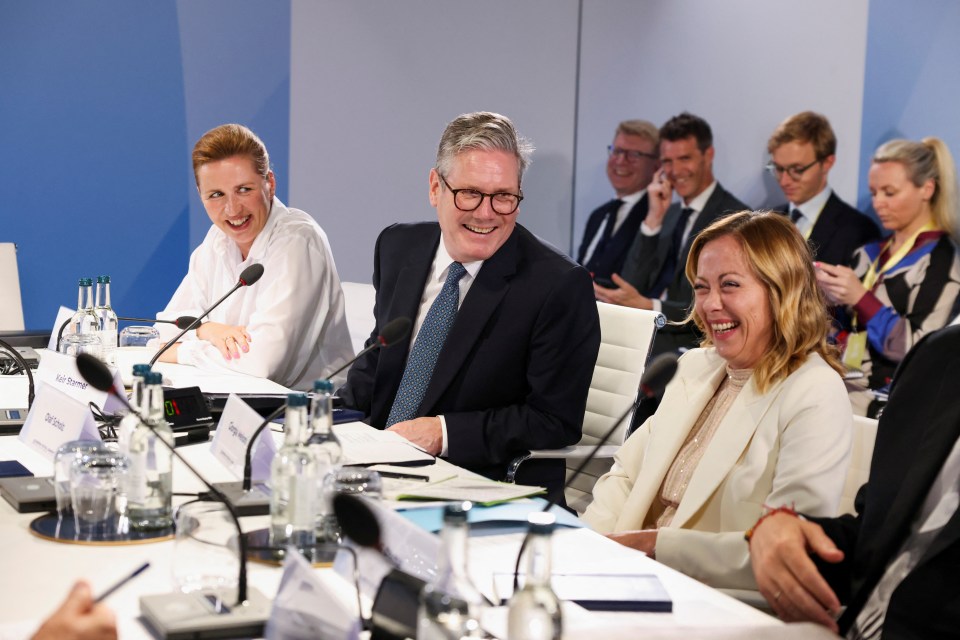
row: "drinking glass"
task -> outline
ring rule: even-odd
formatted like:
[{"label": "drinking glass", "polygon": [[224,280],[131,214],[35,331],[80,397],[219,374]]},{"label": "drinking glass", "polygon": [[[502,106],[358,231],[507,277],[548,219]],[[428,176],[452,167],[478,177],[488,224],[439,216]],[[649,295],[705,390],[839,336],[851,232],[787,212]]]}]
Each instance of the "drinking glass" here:
[{"label": "drinking glass", "polygon": [[176,529],[174,550],[173,579],[175,586],[185,593],[199,590],[210,591],[236,588],[239,569],[239,553],[236,528],[225,506],[220,502],[194,501],[181,505],[174,516]]},{"label": "drinking glass", "polygon": [[76,440],[65,443],[58,449],[54,459],[54,488],[58,517],[62,520],[73,515],[70,490],[71,484],[71,470],[73,463],[89,453],[104,449],[104,443],[100,441],[88,440]]},{"label": "drinking glass", "polygon": [[98,335],[91,333],[87,334],[66,334],[62,336],[59,349],[61,353],[75,357],[83,353],[92,355],[102,359],[102,344]]},{"label": "drinking glass", "polygon": [[150,326],[132,325],[124,328],[120,333],[119,344],[120,347],[147,347],[150,340],[159,339],[159,331],[155,328]]},{"label": "drinking glass", "polygon": [[108,539],[116,534],[117,496],[125,491],[127,474],[129,469],[128,459],[120,453],[103,448],[88,452],[73,460],[70,473],[70,493],[76,530],[78,539]]}]

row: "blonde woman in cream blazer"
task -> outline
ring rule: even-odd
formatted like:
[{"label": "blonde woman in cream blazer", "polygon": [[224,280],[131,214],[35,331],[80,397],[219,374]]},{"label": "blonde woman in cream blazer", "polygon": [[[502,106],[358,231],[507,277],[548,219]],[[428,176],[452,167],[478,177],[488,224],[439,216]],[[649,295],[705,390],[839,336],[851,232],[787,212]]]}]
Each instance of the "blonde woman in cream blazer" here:
[{"label": "blonde woman in cream blazer", "polygon": [[[776,214],[744,212],[717,221],[693,241],[686,269],[696,294],[693,318],[705,336],[706,348],[694,349],[681,357],[677,376],[667,388],[657,412],[632,434],[618,452],[613,468],[594,487],[594,500],[582,518],[596,530],[626,545],[643,550],[665,564],[715,587],[756,589],[744,534],[769,507],[788,506],[812,515],[835,516],[849,463],[852,413],[835,355],[826,344],[827,314],[822,295],[818,291],[808,247],[787,218]],[[683,447],[695,448],[702,454],[687,481],[669,523],[656,527],[668,476]],[[728,370],[753,371],[732,400],[719,400]],[[712,416],[714,430],[691,431],[700,424],[709,424]],[[704,412],[715,395],[719,399],[710,411]],[[707,443],[698,445],[694,438],[703,436]]]}]

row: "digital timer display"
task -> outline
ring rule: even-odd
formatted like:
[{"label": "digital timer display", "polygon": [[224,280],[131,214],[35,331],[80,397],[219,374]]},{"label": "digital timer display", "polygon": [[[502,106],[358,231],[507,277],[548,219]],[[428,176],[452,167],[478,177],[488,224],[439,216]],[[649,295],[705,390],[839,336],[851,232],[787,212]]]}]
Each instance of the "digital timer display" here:
[{"label": "digital timer display", "polygon": [[179,426],[185,427],[214,421],[198,387],[192,387],[184,389],[164,389],[164,410],[167,421],[175,428]]}]

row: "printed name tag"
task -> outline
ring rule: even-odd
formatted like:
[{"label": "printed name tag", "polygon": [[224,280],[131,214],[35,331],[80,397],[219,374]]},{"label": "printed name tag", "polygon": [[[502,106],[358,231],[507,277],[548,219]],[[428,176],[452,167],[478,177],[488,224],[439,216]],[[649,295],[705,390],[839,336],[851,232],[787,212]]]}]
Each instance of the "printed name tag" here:
[{"label": "printed name tag", "polygon": [[[43,354],[40,364],[35,374],[38,383],[50,386],[85,406],[91,401],[107,413],[114,413],[123,407],[121,402],[106,392],[97,390],[84,380],[77,369],[75,357],[49,351]],[[122,382],[116,369],[110,368],[113,375],[114,385],[123,388]]]},{"label": "printed name tag", "polygon": [[88,406],[73,399],[49,385],[43,385],[39,389],[19,435],[21,441],[39,453],[52,460],[60,446],[74,440],[100,440],[100,436],[92,414]]},{"label": "printed name tag", "polygon": [[[211,450],[215,457],[238,478],[243,478],[246,450],[251,436],[264,419],[238,396],[232,393],[228,398],[217,426],[211,446]],[[267,482],[270,477],[270,466],[277,450],[269,426],[262,431],[255,444],[251,458],[252,482]]]}]

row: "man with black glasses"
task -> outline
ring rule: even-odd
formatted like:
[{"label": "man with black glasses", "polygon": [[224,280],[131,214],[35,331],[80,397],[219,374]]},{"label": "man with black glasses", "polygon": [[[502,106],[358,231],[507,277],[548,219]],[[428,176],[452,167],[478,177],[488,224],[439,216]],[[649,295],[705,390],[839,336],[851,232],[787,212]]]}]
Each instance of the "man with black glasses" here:
[{"label": "man with black glasses", "polygon": [[840,199],[828,185],[828,174],[835,162],[836,138],[828,120],[820,114],[807,111],[789,117],[778,126],[768,141],[768,149],[771,159],[766,167],[776,179],[788,202],[776,209],[789,215],[809,243],[816,259],[829,264],[849,266],[854,251],[865,244],[879,238],[879,231],[874,222]]},{"label": "man with black glasses", "polygon": [[[563,447],[579,441],[587,394],[600,343],[599,321],[588,272],[517,224],[522,193],[521,180],[533,148],[518,135],[509,119],[496,113],[481,112],[462,115],[449,123],[441,139],[436,164],[429,174],[429,197],[440,223],[396,224],[383,231],[377,241],[373,277],[376,294],[376,325],[370,341],[395,317],[409,317],[415,322],[408,344],[373,351],[354,364],[340,394],[347,406],[364,411],[371,426],[391,429],[432,453],[492,478],[503,479],[508,461],[525,450]],[[563,486],[564,468],[561,460],[535,461],[523,465],[517,481],[555,489]]]},{"label": "man with black glasses", "polygon": [[609,280],[612,273],[619,273],[648,209],[646,190],[659,166],[658,142],[659,134],[654,124],[644,120],[626,120],[618,125],[613,142],[608,148],[608,158],[606,166],[607,177],[616,194],[616,198],[597,208],[590,214],[577,255],[577,261],[588,269],[596,280]]}]

